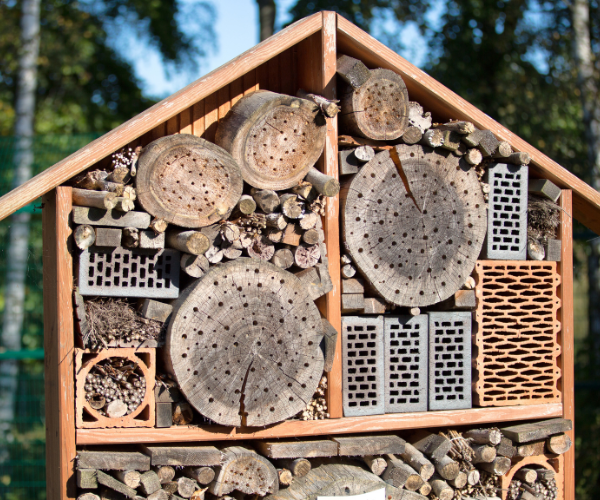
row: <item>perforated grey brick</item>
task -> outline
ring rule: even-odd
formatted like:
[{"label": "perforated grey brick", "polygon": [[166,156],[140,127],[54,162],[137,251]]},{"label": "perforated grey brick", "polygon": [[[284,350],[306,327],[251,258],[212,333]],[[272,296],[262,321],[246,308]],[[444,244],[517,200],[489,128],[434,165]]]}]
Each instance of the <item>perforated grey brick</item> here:
[{"label": "perforated grey brick", "polygon": [[79,262],[79,290],[82,295],[96,295],[126,297],[172,298],[177,298],[179,293],[180,253],[172,249],[159,250],[98,247],[93,246],[81,252]]},{"label": "perforated grey brick", "polygon": [[471,329],[472,319],[471,312],[434,312],[428,313],[429,319],[429,410],[441,410],[472,408],[471,385]]},{"label": "perforated grey brick", "polygon": [[426,411],[428,406],[428,318],[426,314],[415,316],[400,316],[396,317],[384,316],[385,350],[385,413]]},{"label": "perforated grey brick", "polygon": [[528,185],[528,167],[498,163],[490,166],[486,172],[485,181],[490,184],[488,222],[488,229],[483,250],[483,258],[505,260],[526,260],[527,240],[527,207]]},{"label": "perforated grey brick", "polygon": [[367,317],[345,316],[342,319],[342,351],[343,373],[343,407],[345,416],[356,416],[380,414],[384,414],[384,348],[383,317]]}]

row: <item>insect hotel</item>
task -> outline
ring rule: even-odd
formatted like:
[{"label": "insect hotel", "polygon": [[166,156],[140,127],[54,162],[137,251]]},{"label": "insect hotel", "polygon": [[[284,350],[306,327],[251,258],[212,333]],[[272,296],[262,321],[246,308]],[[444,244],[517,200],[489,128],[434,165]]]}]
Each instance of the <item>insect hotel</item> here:
[{"label": "insect hotel", "polygon": [[325,11],[302,20],[110,132],[0,199],[1,218],[43,195],[47,453],[48,499],[298,500],[379,492],[389,500],[458,499],[574,499],[572,217],[599,233],[600,195],[566,170],[343,18]]}]

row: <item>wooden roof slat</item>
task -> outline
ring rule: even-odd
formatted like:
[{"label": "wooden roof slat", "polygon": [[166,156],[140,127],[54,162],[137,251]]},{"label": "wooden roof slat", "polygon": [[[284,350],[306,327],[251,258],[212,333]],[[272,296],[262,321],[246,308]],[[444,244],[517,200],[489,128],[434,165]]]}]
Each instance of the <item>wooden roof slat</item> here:
[{"label": "wooden roof slat", "polygon": [[299,21],[250,49],[226,64],[218,68],[114,129],[31,179],[0,198],[0,221],[19,209],[58,186],[95,163],[123,147],[133,140],[150,131],[159,124],[164,122],[248,72],[318,31],[322,28],[322,14],[318,13]]},{"label": "wooden roof slat", "polygon": [[411,99],[419,101],[424,107],[448,118],[471,121],[479,128],[491,130],[499,139],[509,142],[515,150],[530,153],[532,160],[531,171],[547,178],[562,188],[573,190],[573,217],[600,235],[600,194],[590,186],[547,156],[424,72],[338,14],[338,48],[351,46],[354,56],[360,56],[373,64],[399,72],[406,82]]}]

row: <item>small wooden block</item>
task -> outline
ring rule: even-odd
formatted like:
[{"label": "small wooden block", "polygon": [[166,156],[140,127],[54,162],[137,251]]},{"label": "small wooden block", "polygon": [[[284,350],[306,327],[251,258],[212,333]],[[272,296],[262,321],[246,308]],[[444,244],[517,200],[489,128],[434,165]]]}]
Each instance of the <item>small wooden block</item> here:
[{"label": "small wooden block", "polygon": [[567,419],[559,418],[539,422],[517,425],[501,429],[502,434],[516,443],[527,443],[533,441],[544,439],[555,434],[560,434],[572,430],[572,421]]},{"label": "small wooden block", "polygon": [[364,298],[364,305],[363,314],[385,314],[386,308],[386,303],[377,298]]},{"label": "small wooden block", "polygon": [[138,452],[98,451],[79,451],[77,458],[77,469],[84,469],[115,470],[132,470],[145,471],[150,470],[150,458],[142,453]]},{"label": "small wooden block", "polygon": [[151,230],[144,230],[140,231],[139,238],[139,248],[154,249],[161,249],[165,248],[165,233],[163,232],[158,234]]},{"label": "small wooden block", "polygon": [[76,476],[77,484],[78,488],[87,489],[94,489],[98,488],[98,484],[97,471],[94,469],[78,469]]},{"label": "small wooden block", "polygon": [[338,456],[359,456],[372,455],[395,454],[404,454],[406,442],[396,435],[385,435],[383,436],[365,436],[343,437],[332,437],[331,439],[338,444]]},{"label": "small wooden block", "polygon": [[364,294],[364,284],[362,280],[355,278],[345,279],[341,280],[342,294]]},{"label": "small wooden block", "polygon": [[321,344],[324,355],[324,365],[323,370],[327,372],[331,371],[335,355],[338,332],[326,318],[322,318],[323,331],[324,335]]},{"label": "small wooden block", "polygon": [[436,460],[440,460],[447,455],[452,447],[452,441],[442,436],[422,430],[423,431],[417,431],[411,438],[411,443],[417,450],[431,458]]},{"label": "small wooden block", "polygon": [[152,471],[148,471],[141,475],[140,480],[140,488],[142,492],[147,496],[152,494],[157,491],[161,490],[161,485],[160,480],[156,472]]},{"label": "small wooden block", "polygon": [[97,472],[98,483],[119,493],[123,495],[128,498],[133,499],[137,496],[137,491],[127,486],[111,476],[99,470]]},{"label": "small wooden block", "polygon": [[360,311],[364,309],[364,294],[342,294],[342,313],[347,313]]},{"label": "small wooden block", "polygon": [[122,230],[120,229],[99,227],[96,230],[96,237],[95,244],[96,246],[117,247],[121,246]]},{"label": "small wooden block", "polygon": [[439,304],[438,306],[440,310],[473,310],[477,308],[476,294],[475,290],[458,290],[455,294]]},{"label": "small wooden block", "polygon": [[145,299],[143,303],[140,311],[143,317],[160,322],[167,322],[172,312],[173,308],[170,304],[165,304],[165,303],[150,299]]},{"label": "small wooden block", "polygon": [[333,441],[327,440],[313,440],[309,441],[287,440],[279,440],[275,441],[260,441],[255,443],[256,449],[262,454],[269,458],[277,459],[290,458],[334,457],[338,455],[338,444]]},{"label": "small wooden block", "polygon": [[141,444],[141,446],[145,453],[150,457],[152,465],[190,466],[211,466],[220,465],[222,456],[221,452],[216,448],[212,446],[150,446]]},{"label": "small wooden block", "polygon": [[514,447],[512,441],[506,437],[502,437],[500,444],[497,447],[497,455],[506,457],[508,458],[512,458],[516,455],[517,451],[516,447]]},{"label": "small wooden block", "polygon": [[545,259],[548,261],[552,261],[561,262],[562,246],[561,240],[557,239],[549,239],[544,246],[545,252]]},{"label": "small wooden block", "polygon": [[166,428],[172,426],[173,416],[172,402],[156,402],[156,428]]},{"label": "small wooden block", "polygon": [[120,212],[116,210],[107,211],[95,208],[79,207],[74,207],[72,212],[73,216],[73,222],[76,224],[84,224],[114,227],[131,227],[141,229],[145,229],[149,227],[151,220],[150,214],[143,212]]},{"label": "small wooden block", "polygon": [[545,179],[530,179],[528,186],[528,192],[540,196],[542,196],[556,202],[559,198],[561,194],[561,189],[549,180]]},{"label": "small wooden block", "polygon": [[162,403],[170,403],[179,402],[181,398],[180,392],[178,388],[174,386],[166,386],[161,384],[155,387],[155,401]]},{"label": "small wooden block", "polygon": [[354,154],[354,150],[344,150],[339,152],[339,175],[347,175],[356,174],[359,170],[363,163],[359,162],[359,161]]},{"label": "small wooden block", "polygon": [[526,458],[526,457],[543,455],[545,451],[545,440],[526,443],[518,446],[517,445],[515,457],[520,458]]},{"label": "small wooden block", "polygon": [[296,246],[300,245],[301,239],[303,232],[299,226],[293,223],[289,223],[286,227],[282,238],[281,243]]}]

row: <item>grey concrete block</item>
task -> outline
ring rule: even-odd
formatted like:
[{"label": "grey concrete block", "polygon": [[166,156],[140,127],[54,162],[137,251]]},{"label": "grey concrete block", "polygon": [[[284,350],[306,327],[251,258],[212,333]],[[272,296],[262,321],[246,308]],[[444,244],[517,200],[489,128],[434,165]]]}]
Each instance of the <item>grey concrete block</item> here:
[{"label": "grey concrete block", "polygon": [[385,345],[385,413],[426,411],[428,406],[428,318],[426,314],[415,316],[384,316]]},{"label": "grey concrete block", "polygon": [[342,352],[343,374],[343,407],[345,416],[375,415],[384,413],[384,340],[382,316],[369,317],[343,316],[342,321]]},{"label": "grey concrete block", "polygon": [[172,249],[168,249],[157,251],[145,249],[132,249],[100,247],[92,247],[81,252],[79,260],[79,290],[82,295],[95,295],[125,297],[158,298],[177,298],[179,294],[180,253]]},{"label": "grey concrete block", "polygon": [[471,386],[471,341],[472,319],[471,312],[434,312],[428,313],[429,319],[429,410],[467,409],[472,407]]},{"label": "grey concrete block", "polygon": [[345,150],[339,151],[339,161],[340,175],[348,175],[357,173],[359,169],[363,164],[356,157],[354,153],[354,149]]},{"label": "grey concrete block", "polygon": [[488,259],[509,260],[527,260],[527,210],[528,188],[528,167],[497,163],[490,166],[485,175],[485,180],[490,186],[488,218],[488,229],[483,249],[483,257]]},{"label": "grey concrete block", "polygon": [[99,227],[95,228],[96,234],[95,246],[113,247],[117,247],[121,246],[122,233],[122,229],[118,228],[111,228]]}]

